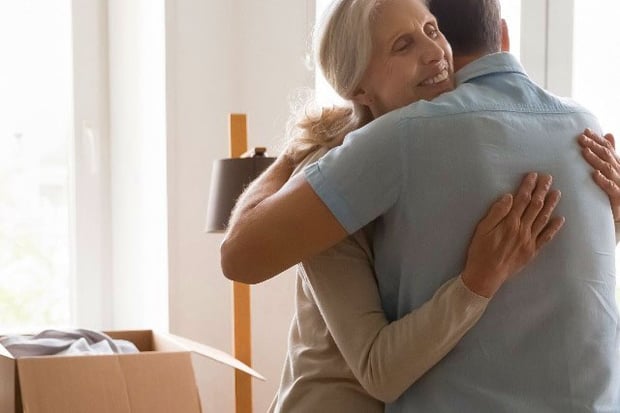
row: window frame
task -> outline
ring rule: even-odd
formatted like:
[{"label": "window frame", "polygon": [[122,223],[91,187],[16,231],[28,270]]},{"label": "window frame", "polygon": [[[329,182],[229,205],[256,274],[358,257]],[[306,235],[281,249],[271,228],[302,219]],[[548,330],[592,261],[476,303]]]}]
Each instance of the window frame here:
[{"label": "window frame", "polygon": [[113,320],[112,283],[111,227],[110,206],[110,137],[108,50],[107,33],[108,29],[107,4],[106,0],[71,0],[73,57],[73,139],[70,146],[70,169],[69,197],[71,272],[72,288],[71,301],[71,325],[96,329],[110,328]]}]

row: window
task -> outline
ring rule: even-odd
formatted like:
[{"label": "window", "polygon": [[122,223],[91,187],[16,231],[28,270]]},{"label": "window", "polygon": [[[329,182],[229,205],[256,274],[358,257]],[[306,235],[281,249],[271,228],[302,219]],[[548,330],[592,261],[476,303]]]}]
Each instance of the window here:
[{"label": "window", "polygon": [[68,324],[70,320],[70,289],[68,189],[68,145],[72,127],[71,111],[72,73],[69,1],[30,0],[26,1],[0,1],[0,49],[3,75],[0,79],[0,196],[0,327],[3,331],[31,326]]},{"label": "window", "polygon": [[[618,141],[620,137],[620,85],[617,80],[617,71],[620,64],[620,38],[617,34],[616,24],[620,21],[620,3],[604,0],[575,0],[574,19],[574,36],[568,39],[573,40],[573,59],[572,96],[599,117],[604,132],[612,132]],[[620,273],[620,249],[616,251],[616,273]],[[617,297],[620,302],[620,288],[617,287]],[[595,26],[597,30],[591,30]]]},{"label": "window", "polygon": [[[616,79],[618,68],[620,64],[620,37],[615,26],[620,20],[620,3],[606,0],[575,0],[574,27],[573,72],[573,97],[594,112],[600,119],[603,129],[607,132],[614,132],[616,137],[620,138],[620,85]],[[595,24],[597,30],[591,30]]]},{"label": "window", "polygon": [[510,37],[510,50],[515,56],[520,57],[521,39],[521,14],[522,10],[521,0],[502,0],[501,5],[502,17],[506,20]]},{"label": "window", "polygon": [[106,3],[102,0],[60,0],[52,2],[45,0],[10,1],[0,0],[0,158],[0,333],[32,331],[55,326],[77,325],[88,328],[102,328],[110,318],[104,297],[110,296],[106,274],[110,273],[109,245],[108,120],[106,31],[107,27]]}]

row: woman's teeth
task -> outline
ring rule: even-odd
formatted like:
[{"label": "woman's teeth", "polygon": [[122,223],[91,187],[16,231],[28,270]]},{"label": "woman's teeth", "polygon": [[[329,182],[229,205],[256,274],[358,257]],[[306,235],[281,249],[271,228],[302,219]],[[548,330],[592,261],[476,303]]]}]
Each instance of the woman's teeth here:
[{"label": "woman's teeth", "polygon": [[422,82],[421,85],[425,86],[432,85],[438,83],[439,83],[448,79],[449,74],[447,69],[444,69],[437,75]]}]

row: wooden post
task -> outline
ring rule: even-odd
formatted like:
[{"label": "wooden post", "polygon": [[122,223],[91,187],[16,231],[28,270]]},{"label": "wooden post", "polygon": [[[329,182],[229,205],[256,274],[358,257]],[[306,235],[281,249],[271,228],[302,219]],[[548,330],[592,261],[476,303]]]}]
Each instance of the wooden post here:
[{"label": "wooden post", "polygon": [[[250,286],[243,283],[233,282],[233,324],[234,344],[233,349],[235,357],[249,366],[251,366],[251,329]],[[245,114],[230,114],[230,158],[237,158],[247,151],[247,122]],[[251,376],[241,371],[235,369],[235,399],[236,413],[252,413],[252,387]]]}]

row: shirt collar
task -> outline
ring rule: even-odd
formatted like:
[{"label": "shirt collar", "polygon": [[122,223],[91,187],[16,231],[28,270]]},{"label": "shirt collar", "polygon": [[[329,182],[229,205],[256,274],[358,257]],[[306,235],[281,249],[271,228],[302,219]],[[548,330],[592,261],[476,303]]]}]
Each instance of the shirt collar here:
[{"label": "shirt collar", "polygon": [[476,78],[490,74],[499,73],[505,73],[509,72],[526,74],[525,70],[515,56],[509,53],[501,52],[487,55],[476,60],[468,64],[462,68],[455,74],[457,86],[470,81]]}]

